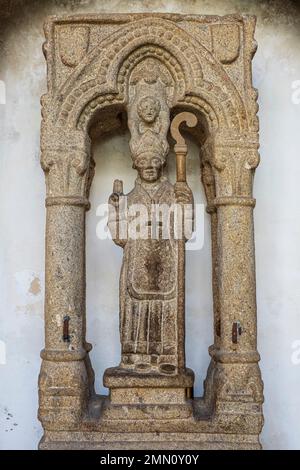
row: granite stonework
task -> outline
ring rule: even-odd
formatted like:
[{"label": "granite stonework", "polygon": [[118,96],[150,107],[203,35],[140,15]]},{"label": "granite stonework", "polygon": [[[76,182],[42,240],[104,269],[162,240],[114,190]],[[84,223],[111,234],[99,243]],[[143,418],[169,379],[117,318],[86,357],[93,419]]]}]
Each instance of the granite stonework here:
[{"label": "granite stonework", "polygon": [[[256,49],[254,17],[230,15],[224,17],[169,14],[113,14],[63,17],[51,17],[46,21],[44,52],[47,62],[48,91],[42,98],[41,159],[47,185],[45,329],[45,344],[39,381],[39,417],[45,431],[39,447],[47,449],[260,449],[259,435],[263,424],[263,385],[258,364],[253,217],[254,200],[252,193],[254,171],[259,162],[258,144],[257,93],[252,85],[251,61]],[[90,150],[93,137],[113,132],[125,126],[129,127],[131,156],[137,176],[134,188],[127,195],[123,195],[123,181],[116,179],[109,200],[110,207],[108,225],[113,240],[123,251],[123,262],[120,277],[120,329],[121,353],[120,364],[105,371],[103,381],[109,392],[108,396],[95,395],[94,373],[89,357],[91,346],[86,340],[85,283],[85,213],[89,206],[89,190],[92,183],[95,164]],[[213,310],[214,314],[214,343],[209,349],[211,360],[204,386],[204,397],[195,398],[193,392],[194,372],[185,366],[185,243],[193,232],[193,195],[188,185],[185,164],[188,150],[180,130],[190,133],[198,143],[200,151],[199,168],[207,199],[207,210],[211,217]],[[150,219],[153,203],[159,207],[181,207],[185,215],[182,236],[162,237],[162,221]],[[130,218],[130,210],[137,203],[146,207],[146,239],[135,239],[122,235],[122,223]],[[169,148],[175,143],[178,181],[173,185],[164,174]]]}]

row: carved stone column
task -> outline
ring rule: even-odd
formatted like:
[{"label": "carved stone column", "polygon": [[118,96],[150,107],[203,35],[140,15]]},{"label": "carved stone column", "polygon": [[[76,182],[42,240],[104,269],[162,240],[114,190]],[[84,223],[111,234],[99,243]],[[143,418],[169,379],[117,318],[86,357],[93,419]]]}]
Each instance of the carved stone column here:
[{"label": "carved stone column", "polygon": [[86,402],[92,388],[93,375],[87,355],[90,346],[85,342],[85,212],[88,206],[87,196],[89,180],[89,139],[80,132],[55,128],[50,128],[43,123],[41,143],[42,143],[42,154],[41,163],[46,176],[47,195],[46,200],[47,213],[46,218],[46,280],[45,303],[45,349],[40,353],[43,360],[39,379],[40,393],[40,401],[39,416],[46,429],[53,429],[63,423],[68,426],[77,424],[86,406]]},{"label": "carved stone column", "polygon": [[[219,342],[210,348],[210,353],[216,365],[215,374],[215,391],[217,403],[216,412],[226,412],[234,401],[241,403],[234,408],[236,414],[241,413],[245,416],[252,411],[254,403],[256,411],[261,410],[262,397],[262,382],[258,365],[260,357],[257,351],[255,268],[253,213],[255,201],[252,196],[252,187],[254,171],[259,162],[257,134],[229,137],[222,135],[216,136],[213,145],[213,164],[216,186],[216,197],[213,201],[217,211],[217,259],[218,273],[217,277],[218,287],[218,298],[220,313]],[[257,430],[261,426],[262,416],[258,413],[256,417]]]}]

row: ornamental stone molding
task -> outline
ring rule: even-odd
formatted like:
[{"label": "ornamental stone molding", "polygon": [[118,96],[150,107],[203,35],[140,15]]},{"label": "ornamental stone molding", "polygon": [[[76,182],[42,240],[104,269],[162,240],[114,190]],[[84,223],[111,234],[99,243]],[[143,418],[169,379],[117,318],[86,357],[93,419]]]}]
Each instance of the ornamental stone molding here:
[{"label": "ornamental stone molding", "polygon": [[[41,163],[46,179],[46,254],[45,343],[39,380],[39,418],[45,431],[39,447],[46,449],[260,449],[259,437],[263,424],[263,384],[258,363],[253,216],[255,201],[252,192],[254,172],[259,162],[257,91],[252,87],[251,62],[257,46],[254,38],[255,16],[213,16],[166,14],[113,14],[51,17],[45,23],[44,53],[47,63],[47,92],[42,98]],[[124,196],[122,180],[115,180],[113,191],[108,198],[110,206],[108,224],[113,240],[123,251],[123,264],[120,279],[120,331],[121,351],[120,364],[106,370],[103,379],[110,394],[100,397],[94,390],[94,373],[89,357],[92,346],[86,339],[85,218],[95,165],[90,149],[93,137],[113,132],[126,125],[130,132],[130,152],[137,177],[134,189]],[[194,372],[185,366],[185,243],[190,235],[177,238],[173,231],[168,239],[152,236],[154,229],[162,230],[162,222],[147,219],[146,227],[151,236],[145,240],[134,240],[121,234],[122,223],[130,218],[130,209],[137,203],[143,203],[148,217],[154,204],[171,208],[178,204],[185,215],[184,226],[193,226],[193,195],[188,185],[185,164],[188,149],[180,130],[190,133],[199,144],[199,169],[207,200],[207,210],[211,217],[213,310],[214,314],[214,344],[208,349],[211,359],[204,385],[204,397],[193,397]],[[164,173],[170,147],[175,144],[177,180],[173,186]]]}]

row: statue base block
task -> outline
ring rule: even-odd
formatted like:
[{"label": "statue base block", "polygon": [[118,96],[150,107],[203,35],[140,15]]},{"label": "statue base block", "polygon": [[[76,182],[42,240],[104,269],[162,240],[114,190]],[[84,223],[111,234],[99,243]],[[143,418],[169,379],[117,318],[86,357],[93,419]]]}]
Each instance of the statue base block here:
[{"label": "statue base block", "polygon": [[103,378],[103,383],[105,387],[109,388],[111,392],[120,389],[160,389],[163,391],[166,389],[177,389],[186,390],[188,395],[189,394],[194,384],[194,372],[190,369],[187,368],[183,371],[176,374],[160,374],[155,371],[145,372],[138,372],[134,370],[120,367],[106,369]]},{"label": "statue base block", "polygon": [[132,419],[137,420],[144,419],[172,419],[187,418],[192,416],[193,411],[191,399],[194,381],[194,374],[192,370],[188,369],[179,374],[173,375],[162,375],[154,372],[142,373],[119,367],[106,369],[103,380],[104,385],[110,389],[110,400],[106,402],[102,410],[102,416],[104,420],[123,419]]}]

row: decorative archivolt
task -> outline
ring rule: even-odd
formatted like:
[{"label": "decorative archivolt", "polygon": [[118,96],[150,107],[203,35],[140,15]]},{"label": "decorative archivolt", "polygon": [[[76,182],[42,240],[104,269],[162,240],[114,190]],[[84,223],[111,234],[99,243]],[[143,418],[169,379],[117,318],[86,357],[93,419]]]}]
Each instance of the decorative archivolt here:
[{"label": "decorative archivolt", "polygon": [[[82,128],[96,110],[107,105],[107,100],[111,103],[126,103],[126,93],[128,80],[133,68],[143,59],[149,57],[161,62],[169,71],[176,87],[173,105],[185,100],[191,95],[197,96],[211,108],[211,120],[214,113],[220,128],[228,128],[237,131],[247,130],[248,126],[247,117],[244,104],[236,88],[226,73],[221,63],[202,45],[189,34],[178,26],[168,20],[161,20],[157,18],[154,24],[150,19],[138,20],[122,27],[96,47],[82,60],[57,94],[54,104],[57,110],[56,121],[59,125],[74,128],[78,126]],[[203,64],[209,73],[203,74]]]}]

